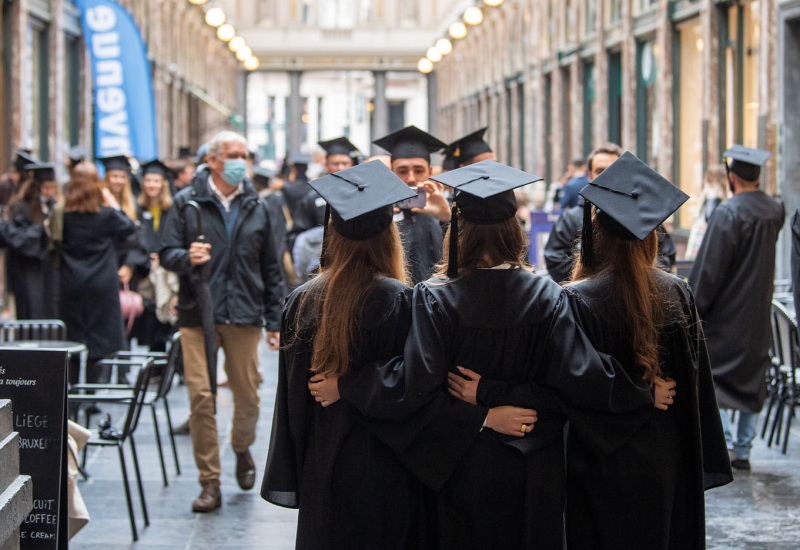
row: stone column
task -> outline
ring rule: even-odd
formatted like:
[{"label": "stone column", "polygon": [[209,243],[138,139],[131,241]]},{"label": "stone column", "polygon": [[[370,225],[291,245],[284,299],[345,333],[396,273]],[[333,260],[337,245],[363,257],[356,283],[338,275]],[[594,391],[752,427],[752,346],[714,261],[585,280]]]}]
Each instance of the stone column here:
[{"label": "stone column", "polygon": [[428,99],[428,132],[435,136],[437,133],[438,125],[437,120],[438,102],[437,100],[438,96],[437,75],[436,71],[432,71],[427,74],[427,85],[428,91],[427,95]]},{"label": "stone column", "polygon": [[[373,140],[383,137],[389,133],[389,115],[388,104],[386,96],[387,78],[386,71],[373,71],[374,83],[373,115],[372,120],[371,136]],[[378,154],[380,150],[376,145],[371,145],[372,155]]]},{"label": "stone column", "polygon": [[300,83],[302,71],[289,71],[290,83],[290,93],[288,105],[287,120],[287,134],[288,154],[299,151],[301,146],[302,130],[301,124],[302,110],[300,91]]}]

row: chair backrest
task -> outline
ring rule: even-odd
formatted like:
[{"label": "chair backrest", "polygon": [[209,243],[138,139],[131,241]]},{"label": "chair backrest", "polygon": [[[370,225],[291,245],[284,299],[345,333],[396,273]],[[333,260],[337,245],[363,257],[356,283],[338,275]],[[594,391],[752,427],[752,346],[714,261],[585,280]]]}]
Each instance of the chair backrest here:
[{"label": "chair backrest", "polygon": [[771,308],[770,319],[772,342],[770,348],[771,355],[779,365],[785,364],[783,349],[780,332],[778,326],[778,318],[779,312],[782,307],[780,302],[773,300]]},{"label": "chair backrest", "polygon": [[781,350],[782,364],[791,369],[793,377],[795,371],[800,363],[800,339],[798,335],[798,328],[797,323],[785,307],[781,304],[774,302],[772,308],[776,326],[776,331],[779,342],[778,344]]},{"label": "chair backrest", "polygon": [[147,391],[149,385],[155,368],[155,361],[151,358],[145,358],[142,362],[142,366],[137,375],[136,380],[133,386],[133,393],[129,405],[124,425],[122,430],[120,439],[124,440],[132,434],[137,427],[142,408],[146,401]]},{"label": "chair backrest", "polygon": [[33,340],[53,340],[62,341],[66,340],[67,335],[66,326],[63,321],[55,319],[46,319],[44,320],[5,320],[0,323],[0,343],[7,342]]}]

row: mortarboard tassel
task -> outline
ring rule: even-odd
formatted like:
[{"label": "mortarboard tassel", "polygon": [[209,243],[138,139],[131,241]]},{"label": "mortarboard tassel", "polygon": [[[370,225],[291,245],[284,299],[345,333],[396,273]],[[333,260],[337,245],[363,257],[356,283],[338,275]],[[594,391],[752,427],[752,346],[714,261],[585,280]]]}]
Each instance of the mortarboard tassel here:
[{"label": "mortarboard tassel", "polygon": [[594,267],[594,255],[592,229],[592,204],[586,200],[583,207],[583,224],[581,240],[581,261],[585,267]]},{"label": "mortarboard tassel", "polygon": [[454,201],[451,211],[451,215],[449,245],[449,257],[447,275],[450,279],[458,278],[458,218],[456,202]]},{"label": "mortarboard tassel", "polygon": [[323,226],[323,237],[320,255],[320,263],[319,261],[320,268],[324,268],[326,264],[326,256],[328,241],[328,234],[329,230],[328,227],[330,219],[330,205],[326,203]]}]

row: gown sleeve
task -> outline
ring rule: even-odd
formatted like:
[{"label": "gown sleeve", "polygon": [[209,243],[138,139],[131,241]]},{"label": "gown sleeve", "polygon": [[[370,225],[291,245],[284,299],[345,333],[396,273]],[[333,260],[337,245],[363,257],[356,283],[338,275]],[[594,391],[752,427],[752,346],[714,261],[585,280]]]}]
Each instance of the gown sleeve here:
[{"label": "gown sleeve", "polygon": [[5,225],[4,237],[9,248],[19,255],[26,258],[40,260],[44,258],[47,245],[47,241],[43,223],[33,223],[28,206],[18,203],[12,206],[11,218]]},{"label": "gown sleeve", "polygon": [[574,211],[578,208],[582,214],[583,206],[578,206],[564,212],[559,218],[552,229],[544,250],[545,263],[550,276],[555,282],[560,283],[570,279],[573,262],[573,247],[579,231],[575,226],[573,219],[576,215]]},{"label": "gown sleeve", "polygon": [[726,278],[730,268],[736,257],[736,247],[735,243],[737,238],[733,215],[723,203],[714,212],[709,223],[689,277],[689,283],[695,294],[697,311],[701,319],[710,310],[722,288],[727,284]]}]

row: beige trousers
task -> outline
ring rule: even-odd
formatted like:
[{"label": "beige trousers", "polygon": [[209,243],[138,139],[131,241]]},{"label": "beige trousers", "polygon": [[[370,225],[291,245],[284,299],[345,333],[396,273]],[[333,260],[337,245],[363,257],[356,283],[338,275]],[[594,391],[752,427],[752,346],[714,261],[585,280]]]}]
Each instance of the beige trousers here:
[{"label": "beige trousers", "polygon": [[[217,344],[224,350],[225,360],[224,366],[228,379],[228,387],[233,395],[233,417],[231,443],[235,452],[245,452],[254,442],[260,406],[260,398],[258,390],[258,367],[257,348],[262,332],[262,328],[245,325],[215,325]],[[203,333],[200,327],[182,327],[180,331],[186,384],[189,390],[191,414],[190,427],[194,456],[201,482],[214,479],[219,480],[221,473],[219,442],[213,395],[211,394],[207,367]]]}]

